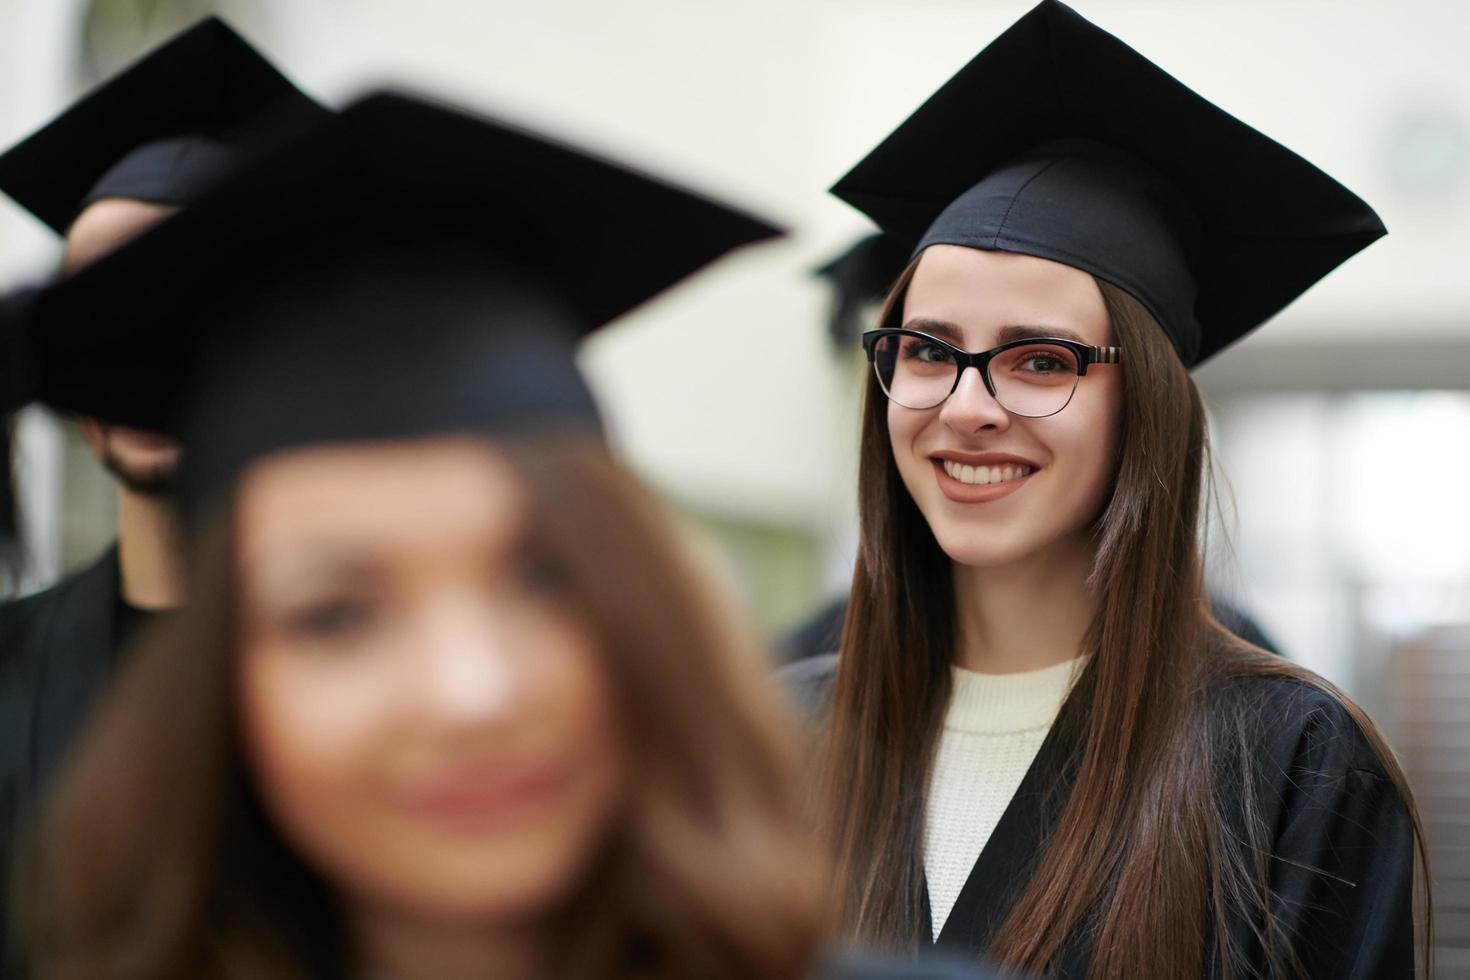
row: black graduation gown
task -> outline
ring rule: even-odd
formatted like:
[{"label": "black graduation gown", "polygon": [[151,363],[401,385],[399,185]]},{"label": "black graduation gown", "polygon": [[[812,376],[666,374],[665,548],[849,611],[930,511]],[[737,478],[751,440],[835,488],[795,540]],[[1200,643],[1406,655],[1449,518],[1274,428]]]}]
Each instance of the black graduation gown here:
[{"label": "black graduation gown", "polygon": [[998,980],[999,975],[991,970],[957,958],[936,958],[920,962],[854,953],[832,956],[818,973],[817,980]]},{"label": "black graduation gown", "polygon": [[[1336,700],[1298,681],[1276,678],[1243,678],[1223,683],[1217,697],[1243,700],[1260,722],[1252,747],[1256,768],[1254,810],[1274,836],[1269,872],[1271,912],[1310,977],[1414,977],[1412,829],[1405,804],[1356,724]],[[971,871],[934,946],[943,951],[981,958],[1033,868],[1043,834],[1054,825],[1076,772],[1071,729],[1064,717],[1054,726]],[[780,677],[807,716],[819,722],[827,707],[837,659],[831,655],[785,668]],[[1252,938],[1251,922],[1232,921],[1228,927],[1259,975],[1267,975],[1263,952]],[[1057,976],[1085,977],[1091,951],[1081,936],[1064,953]],[[1244,820],[1242,784],[1228,765],[1220,772],[1227,811]],[[914,940],[923,950],[933,937],[925,896],[923,921],[914,922]],[[1213,969],[1213,953],[1207,950],[1206,963]]]},{"label": "black graduation gown", "polygon": [[[8,883],[11,858],[18,840],[110,677],[129,617],[121,601],[117,549],[112,548],[88,568],[68,576],[49,589],[0,606],[0,877]],[[0,977],[11,951],[5,939],[5,916],[0,914]],[[0,890],[0,912],[9,891]]]}]

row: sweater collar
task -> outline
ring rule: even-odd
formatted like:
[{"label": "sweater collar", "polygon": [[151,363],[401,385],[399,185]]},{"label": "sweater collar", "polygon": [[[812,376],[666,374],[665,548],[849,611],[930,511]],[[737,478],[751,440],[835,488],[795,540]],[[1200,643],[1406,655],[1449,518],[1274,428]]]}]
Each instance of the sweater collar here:
[{"label": "sweater collar", "polygon": [[1087,660],[1085,656],[1037,670],[1005,674],[984,674],[953,666],[953,689],[945,721],[946,729],[978,734],[997,735],[1020,733],[1049,727]]}]

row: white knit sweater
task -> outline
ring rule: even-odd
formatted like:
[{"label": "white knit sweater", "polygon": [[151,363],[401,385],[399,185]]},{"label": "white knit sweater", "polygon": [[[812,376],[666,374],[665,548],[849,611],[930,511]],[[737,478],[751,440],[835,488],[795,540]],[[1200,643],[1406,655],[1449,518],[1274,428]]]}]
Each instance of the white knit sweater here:
[{"label": "white knit sweater", "polygon": [[934,938],[938,937],[973,866],[1029,768],[1084,660],[1077,659],[1035,671],[991,676],[954,667],[954,686],[930,781],[925,838],[925,864]]}]

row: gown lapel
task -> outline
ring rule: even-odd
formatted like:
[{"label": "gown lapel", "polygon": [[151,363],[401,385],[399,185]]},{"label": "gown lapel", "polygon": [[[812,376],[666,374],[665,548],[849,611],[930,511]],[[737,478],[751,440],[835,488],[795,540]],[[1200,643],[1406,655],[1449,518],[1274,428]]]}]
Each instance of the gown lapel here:
[{"label": "gown lapel", "polygon": [[[1015,794],[976,861],[935,943],[935,947],[974,956],[984,954],[1034,868],[1042,847],[1055,826],[1075,779],[1080,752],[1080,711],[1071,707],[1076,699],[1069,699],[1049,732]],[[933,934],[927,886],[924,893],[924,942],[929,943]]]}]

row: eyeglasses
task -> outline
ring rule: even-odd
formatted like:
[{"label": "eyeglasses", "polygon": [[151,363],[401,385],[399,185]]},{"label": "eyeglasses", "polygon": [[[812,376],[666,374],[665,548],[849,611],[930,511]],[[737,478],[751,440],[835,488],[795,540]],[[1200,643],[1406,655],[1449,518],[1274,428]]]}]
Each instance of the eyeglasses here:
[{"label": "eyeglasses", "polygon": [[863,345],[887,398],[901,406],[919,411],[940,406],[956,389],[964,369],[977,368],[990,395],[1012,415],[1037,419],[1057,414],[1069,404],[1080,378],[1092,364],[1119,364],[1122,348],[1089,346],[1069,340],[1050,338],[1016,340],[979,353],[969,353],[933,336],[905,329],[877,329],[863,333]]}]

